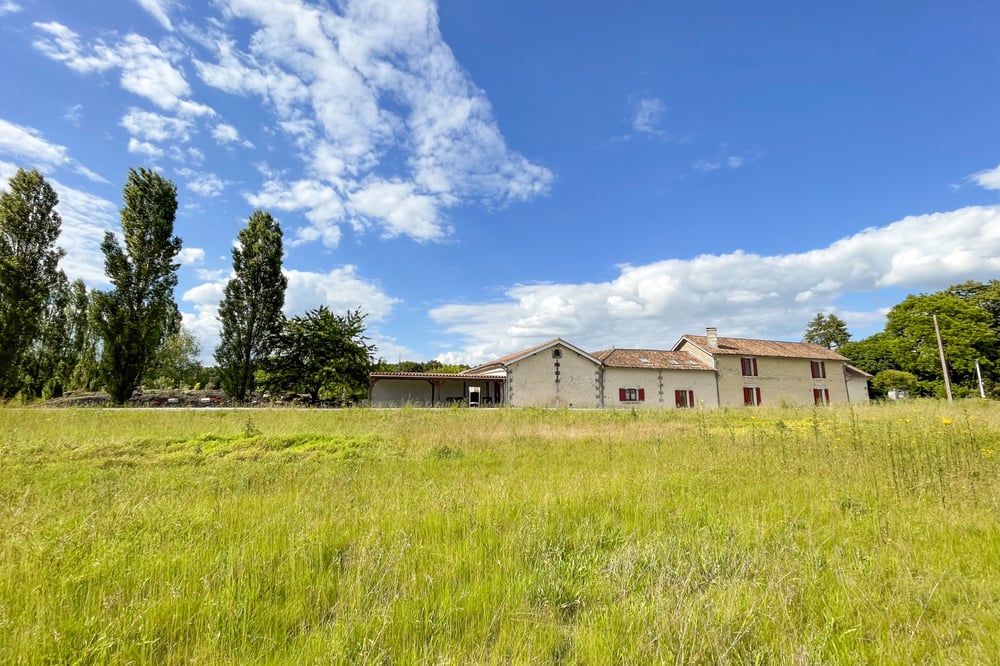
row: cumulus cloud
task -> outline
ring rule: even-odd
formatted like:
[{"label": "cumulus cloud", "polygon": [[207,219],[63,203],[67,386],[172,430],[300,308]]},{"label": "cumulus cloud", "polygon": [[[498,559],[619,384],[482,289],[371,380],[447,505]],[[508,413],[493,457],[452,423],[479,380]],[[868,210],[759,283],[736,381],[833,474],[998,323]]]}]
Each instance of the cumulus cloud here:
[{"label": "cumulus cloud", "polygon": [[517,285],[507,290],[504,301],[484,304],[449,304],[431,310],[430,317],[450,332],[465,337],[467,346],[444,357],[448,360],[474,362],[489,359],[553,336],[563,336],[587,348],[600,348],[614,344],[627,347],[669,347],[684,333],[698,333],[708,326],[717,326],[722,335],[790,339],[801,335],[804,324],[815,312],[835,310],[837,298],[848,292],[863,292],[889,287],[935,290],[970,279],[984,279],[1000,272],[1000,206],[965,208],[950,212],[908,217],[884,227],[867,229],[824,248],[798,254],[763,256],[739,251],[721,255],[702,255],[689,260],[666,260],[640,266],[624,265],[615,279],[602,283]]},{"label": "cumulus cloud", "polygon": [[183,177],[187,179],[187,188],[195,193],[205,197],[216,197],[222,193],[229,182],[224,180],[214,173],[197,171],[189,168],[178,169],[178,173]]},{"label": "cumulus cloud", "polygon": [[[104,258],[99,246],[106,231],[113,230],[118,221],[118,210],[114,203],[102,198],[65,185],[57,180],[46,178],[59,197],[58,212],[62,220],[61,232],[57,244],[67,252],[59,264],[71,280],[78,278],[85,280],[90,286],[102,286],[108,284],[104,271]],[[0,190],[5,189],[6,182],[16,173],[18,166],[12,163],[0,161]]]},{"label": "cumulus cloud", "polygon": [[[299,241],[337,245],[342,223],[380,230],[383,236],[408,236],[421,241],[439,239],[451,232],[443,211],[462,204],[502,206],[544,194],[552,184],[553,173],[506,147],[485,94],[471,82],[440,35],[435,4],[429,0],[355,0],[331,6],[311,6],[300,0],[278,3],[262,0],[227,0],[221,3],[226,19],[248,20],[256,29],[244,48],[220,26],[195,35],[200,44],[212,46],[213,58],[194,62],[202,82],[233,94],[260,96],[277,115],[276,126],[303,150],[305,174],[291,179],[269,178],[258,192],[246,193],[251,204],[277,200],[285,210],[304,211],[309,224],[295,233]],[[230,134],[217,127],[217,141]],[[376,194],[386,194],[391,201],[376,201]]]},{"label": "cumulus cloud", "polygon": [[28,164],[28,168],[37,168],[41,171],[47,172],[59,167],[67,167],[94,182],[107,183],[108,181],[70,157],[66,147],[47,141],[39,130],[12,123],[0,118],[0,154],[16,158]]},{"label": "cumulus cloud", "polygon": [[178,117],[170,117],[132,107],[120,120],[120,125],[136,138],[155,142],[171,141],[187,142],[190,138],[194,126],[190,120]]},{"label": "cumulus cloud", "polygon": [[[377,283],[360,276],[355,266],[345,265],[323,273],[293,270],[285,270],[288,283],[285,299],[284,313],[289,317],[299,315],[309,310],[325,306],[337,314],[358,308],[369,314],[367,323],[374,324],[389,317],[394,306],[400,300],[386,294]],[[230,275],[219,276],[184,292],[181,301],[192,304],[194,312],[183,313],[184,325],[198,337],[204,351],[210,354],[217,345],[221,326],[217,320],[218,307],[224,296],[224,289]],[[378,338],[372,337],[378,345]]]},{"label": "cumulus cloud", "polygon": [[996,168],[982,171],[975,174],[969,177],[973,182],[986,189],[993,190],[1000,190],[1000,164]]},{"label": "cumulus cloud", "polygon": [[163,150],[156,146],[150,143],[141,141],[134,137],[130,137],[128,145],[128,152],[135,154],[144,155],[153,159],[157,159],[163,155]]},{"label": "cumulus cloud", "polygon": [[178,262],[183,266],[188,266],[203,263],[205,258],[205,251],[201,248],[193,248],[183,247],[177,256]]},{"label": "cumulus cloud", "polygon": [[218,123],[213,129],[211,135],[220,145],[231,144],[238,144],[251,149],[254,145],[249,141],[241,138],[239,132],[234,126],[224,123]]},{"label": "cumulus cloud", "polygon": [[146,99],[163,109],[187,116],[212,116],[216,114],[210,107],[190,99],[191,89],[181,69],[173,63],[181,56],[166,51],[143,36],[132,33],[111,44],[99,39],[89,46],[82,45],[79,34],[57,22],[33,24],[42,35],[32,43],[38,51],[80,73],[102,72],[113,69],[120,70],[120,84],[122,88]]}]

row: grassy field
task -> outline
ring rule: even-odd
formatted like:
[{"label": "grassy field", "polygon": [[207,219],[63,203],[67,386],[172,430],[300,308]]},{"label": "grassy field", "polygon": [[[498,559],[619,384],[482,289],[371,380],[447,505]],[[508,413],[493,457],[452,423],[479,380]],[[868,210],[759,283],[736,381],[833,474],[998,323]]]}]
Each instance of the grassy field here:
[{"label": "grassy field", "polygon": [[917,403],[849,409],[777,409],[646,413],[519,410],[159,411],[0,409],[0,663],[285,664],[572,664],[731,663],[735,664],[994,663],[1000,650],[1000,408],[994,403]]}]

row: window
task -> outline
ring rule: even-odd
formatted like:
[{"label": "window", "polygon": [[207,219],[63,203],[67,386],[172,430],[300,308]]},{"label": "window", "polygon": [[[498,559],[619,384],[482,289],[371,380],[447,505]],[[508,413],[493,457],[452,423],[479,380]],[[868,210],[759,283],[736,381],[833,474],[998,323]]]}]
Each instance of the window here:
[{"label": "window", "polygon": [[744,387],[743,390],[744,402],[745,406],[759,406],[761,403],[761,391],[759,387]]},{"label": "window", "polygon": [[758,376],[757,359],[755,358],[741,358],[742,375],[745,377]]},{"label": "window", "polygon": [[830,405],[829,389],[813,389],[813,393],[814,401],[815,405]]},{"label": "window", "polygon": [[694,392],[691,390],[675,390],[675,403],[677,408],[695,408],[694,396]]},{"label": "window", "polygon": [[644,401],[644,388],[619,388],[619,400],[622,402],[633,402]]},{"label": "window", "polygon": [[826,378],[825,363],[822,361],[811,361],[811,370],[812,378],[817,379],[822,379]]}]

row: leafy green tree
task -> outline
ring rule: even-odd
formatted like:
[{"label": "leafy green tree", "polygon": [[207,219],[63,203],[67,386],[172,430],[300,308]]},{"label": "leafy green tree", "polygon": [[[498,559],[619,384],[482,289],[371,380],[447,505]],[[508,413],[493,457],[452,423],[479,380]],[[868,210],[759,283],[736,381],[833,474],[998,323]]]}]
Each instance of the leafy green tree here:
[{"label": "leafy green tree", "polygon": [[[69,388],[75,390],[94,391],[100,388],[102,379],[101,374],[101,359],[103,347],[99,326],[100,316],[100,309],[98,301],[99,292],[92,290],[88,292],[84,289],[82,296],[84,302],[81,308],[83,321],[78,323],[74,329],[74,346],[76,350],[76,362],[69,380]],[[81,294],[76,294],[74,298],[79,298]]]},{"label": "leafy green tree", "polygon": [[0,194],[0,399],[10,399],[21,390],[24,355],[40,331],[50,292],[58,279],[58,263],[64,252],[54,245],[61,230],[61,218],[56,211],[58,196],[37,170],[19,170],[8,182],[9,189]]},{"label": "leafy green tree", "polygon": [[857,341],[850,341],[839,347],[836,351],[849,359],[853,365],[871,374],[875,375],[884,370],[896,368],[895,353],[891,338],[884,332],[879,332],[867,338]]},{"label": "leafy green tree", "polygon": [[105,258],[106,274],[115,289],[98,294],[98,325],[103,343],[102,365],[107,388],[114,403],[121,404],[128,400],[140,382],[156,349],[177,327],[177,306],[173,299],[179,265],[173,261],[181,248],[181,240],[173,234],[177,203],[176,185],[152,171],[140,168],[130,170],[123,192],[124,205],[121,211],[123,247],[112,233],[107,232],[101,246]]},{"label": "leafy green tree", "polygon": [[802,340],[832,349],[838,348],[849,342],[850,338],[846,323],[834,314],[827,314],[817,313],[809,323]]},{"label": "leafy green tree", "polygon": [[167,389],[172,388],[193,387],[202,377],[202,368],[199,358],[201,351],[200,343],[191,331],[181,326],[177,332],[170,335],[165,339],[156,352],[144,382],[155,388]]},{"label": "leafy green tree", "polygon": [[288,280],[282,272],[283,239],[280,225],[268,212],[257,210],[250,215],[247,226],[239,233],[237,246],[232,251],[234,276],[228,281],[218,317],[222,324],[221,341],[215,352],[223,390],[232,398],[243,402],[254,388],[254,378],[261,362],[268,354],[285,321],[282,312]]},{"label": "leafy green tree", "polygon": [[911,373],[897,370],[882,370],[874,376],[872,380],[872,387],[879,395],[883,396],[887,395],[890,390],[903,390],[912,395],[916,394],[918,387],[918,380],[916,376]]},{"label": "leafy green tree", "polygon": [[70,284],[60,270],[55,284],[50,292],[39,333],[27,351],[24,376],[24,390],[27,397],[59,397],[70,384],[72,373],[80,358],[86,334],[88,301],[86,285],[79,279]]},{"label": "leafy green tree", "polygon": [[364,324],[367,314],[358,309],[339,317],[323,306],[287,320],[271,355],[263,365],[262,386],[273,392],[297,392],[308,393],[313,401],[318,401],[321,396],[356,398],[363,396],[367,390],[369,373],[376,347],[370,344],[364,333]]},{"label": "leafy green tree", "polygon": [[945,290],[945,294],[955,296],[973,305],[980,307],[991,315],[993,321],[992,328],[1000,336],[1000,280],[992,279],[987,283],[971,281],[952,286]]},{"label": "leafy green tree", "polygon": [[885,333],[890,338],[897,369],[912,373],[921,381],[944,383],[932,314],[937,316],[951,378],[957,384],[971,385],[975,381],[975,363],[978,358],[985,372],[992,371],[992,359],[996,358],[998,349],[998,337],[991,327],[992,318],[988,312],[956,296],[942,292],[918,296],[910,295],[888,312]]}]

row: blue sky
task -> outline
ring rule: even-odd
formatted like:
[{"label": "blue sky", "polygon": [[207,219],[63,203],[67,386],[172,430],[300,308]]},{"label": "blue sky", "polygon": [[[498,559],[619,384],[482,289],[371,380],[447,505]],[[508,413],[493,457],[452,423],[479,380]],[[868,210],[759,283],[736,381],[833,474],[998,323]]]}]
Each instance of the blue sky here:
[{"label": "blue sky", "polygon": [[559,335],[584,348],[671,347],[681,335],[716,326],[721,335],[796,340],[817,311],[845,318],[855,339],[882,329],[885,311],[909,293],[930,292],[964,280],[1000,278],[1000,46],[995,37],[1000,5],[986,0],[813,3],[677,2],[569,3],[506,0],[354,0],[344,2],[120,0],[86,4],[49,0],[0,0],[0,176],[5,182],[17,167],[41,169],[62,197],[64,270],[98,288],[106,287],[99,245],[104,230],[117,230],[122,185],[130,165],[152,167],[178,185],[180,210],[175,230],[185,242],[176,300],[209,361],[217,339],[216,309],[231,269],[231,245],[254,207],[269,209],[285,229],[288,315],[325,305],[337,311],[360,307],[370,313],[369,332],[384,358],[476,363]]}]

